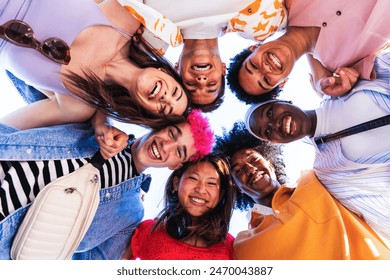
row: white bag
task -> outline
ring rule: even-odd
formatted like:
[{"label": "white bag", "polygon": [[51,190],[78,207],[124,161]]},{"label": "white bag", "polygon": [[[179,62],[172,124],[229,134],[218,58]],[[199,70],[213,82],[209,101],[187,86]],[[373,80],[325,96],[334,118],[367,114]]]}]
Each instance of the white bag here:
[{"label": "white bag", "polygon": [[11,248],[11,258],[17,260],[37,259],[41,260],[56,259],[70,259],[80,243],[88,229],[95,215],[99,202],[100,181],[99,170],[93,164],[89,163],[69,174],[58,178],[43,188],[38,194],[36,198],[33,202],[17,232]]}]

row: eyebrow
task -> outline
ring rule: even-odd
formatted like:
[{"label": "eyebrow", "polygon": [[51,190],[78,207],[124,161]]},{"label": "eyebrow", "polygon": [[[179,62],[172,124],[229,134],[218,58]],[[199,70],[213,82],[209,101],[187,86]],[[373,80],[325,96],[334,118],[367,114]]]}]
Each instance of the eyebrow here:
[{"label": "eyebrow", "polygon": [[214,89],[207,90],[207,93],[212,93],[217,92],[218,88]]}]

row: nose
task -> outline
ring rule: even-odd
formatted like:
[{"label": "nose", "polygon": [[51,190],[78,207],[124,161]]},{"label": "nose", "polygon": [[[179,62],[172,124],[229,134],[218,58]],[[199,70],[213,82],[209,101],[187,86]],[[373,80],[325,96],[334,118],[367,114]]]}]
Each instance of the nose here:
[{"label": "nose", "polygon": [[200,76],[196,77],[197,84],[202,87],[204,87],[206,85],[207,81],[207,77],[202,75],[203,76]]},{"label": "nose", "polygon": [[197,183],[196,190],[199,193],[205,193],[206,191],[206,186],[205,182],[204,182],[201,180]]},{"label": "nose", "polygon": [[168,95],[167,92],[165,92],[161,95],[160,100],[160,101],[168,105],[171,105],[172,101],[172,96]]},{"label": "nose", "polygon": [[257,168],[251,164],[250,163],[246,163],[244,167],[244,170],[247,176],[248,176],[252,173],[258,170],[257,169]]},{"label": "nose", "polygon": [[170,139],[165,140],[163,143],[163,148],[165,152],[169,154],[173,154],[177,147],[177,143],[173,140],[169,138]]},{"label": "nose", "polygon": [[266,61],[263,63],[263,69],[264,73],[272,73],[272,68],[270,64]]}]

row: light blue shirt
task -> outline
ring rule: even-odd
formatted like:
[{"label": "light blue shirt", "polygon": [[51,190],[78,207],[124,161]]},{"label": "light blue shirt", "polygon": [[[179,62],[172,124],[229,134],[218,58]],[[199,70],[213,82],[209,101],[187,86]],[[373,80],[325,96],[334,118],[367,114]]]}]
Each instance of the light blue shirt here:
[{"label": "light blue shirt", "polygon": [[[312,138],[316,154],[313,167],[315,172],[319,179],[333,196],[338,200],[346,207],[360,216],[390,245],[390,151],[385,151],[380,153],[367,156],[354,161],[347,159],[342,153],[341,141],[337,140],[331,141],[317,146]],[[371,97],[374,103],[381,108],[390,113],[390,52],[384,52],[378,55],[375,64],[375,69],[377,73],[377,79],[372,81],[360,81],[348,95],[340,98],[338,102],[348,99],[352,94],[363,93]],[[386,125],[388,129],[387,138],[381,141],[390,141],[390,125]]]}]

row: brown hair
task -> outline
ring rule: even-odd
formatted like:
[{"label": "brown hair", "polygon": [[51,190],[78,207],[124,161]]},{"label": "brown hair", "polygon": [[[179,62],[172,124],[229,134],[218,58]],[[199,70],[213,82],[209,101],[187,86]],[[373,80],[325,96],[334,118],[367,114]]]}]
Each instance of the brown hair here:
[{"label": "brown hair", "polygon": [[[83,73],[85,77],[73,73],[65,74],[71,85],[77,91],[75,94],[84,101],[116,120],[139,125],[157,130],[161,129],[171,124],[172,122],[176,123],[182,118],[174,115],[166,115],[153,113],[143,108],[137,102],[126,88],[112,81],[104,81],[99,78],[90,69],[84,69]],[[150,67],[157,68],[162,68],[166,73],[174,78],[182,87],[185,91],[186,95],[189,96],[188,92],[186,91],[181,79],[169,61],[162,56],[141,37],[137,41],[131,40],[129,43],[128,59],[141,68],[146,68]],[[184,115],[187,115],[190,105],[190,100],[187,109]]]}]

